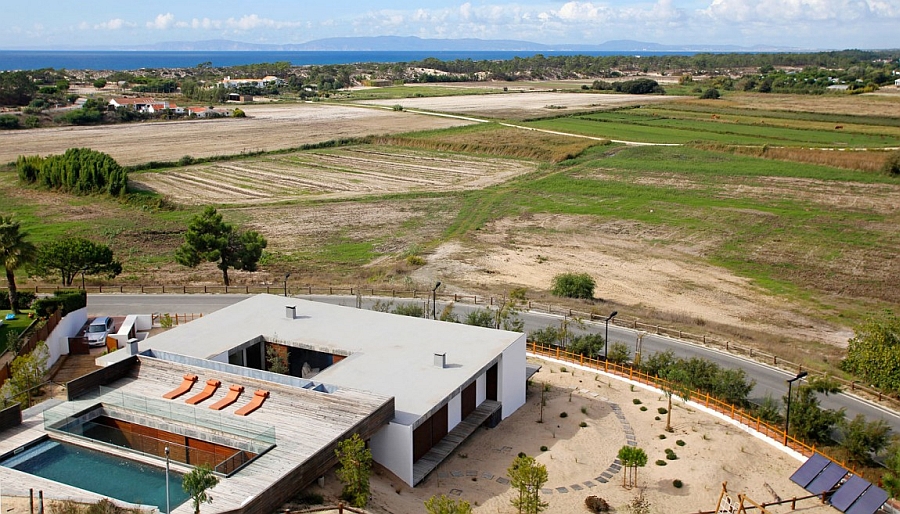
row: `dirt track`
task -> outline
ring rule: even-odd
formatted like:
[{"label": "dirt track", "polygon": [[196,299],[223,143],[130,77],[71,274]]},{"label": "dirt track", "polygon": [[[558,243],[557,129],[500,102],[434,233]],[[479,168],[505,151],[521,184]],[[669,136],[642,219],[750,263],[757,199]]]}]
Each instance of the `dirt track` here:
[{"label": "dirt track", "polygon": [[302,104],[252,106],[240,107],[248,113],[248,118],[165,122],[147,122],[124,125],[111,125],[92,127],[68,127],[15,131],[3,131],[0,135],[0,163],[15,161],[19,155],[44,155],[60,153],[71,147],[87,147],[111,154],[120,164],[130,165],[153,161],[174,161],[186,155],[201,157],[288,148],[335,139],[444,128],[468,124],[468,121],[384,110],[329,104]]}]

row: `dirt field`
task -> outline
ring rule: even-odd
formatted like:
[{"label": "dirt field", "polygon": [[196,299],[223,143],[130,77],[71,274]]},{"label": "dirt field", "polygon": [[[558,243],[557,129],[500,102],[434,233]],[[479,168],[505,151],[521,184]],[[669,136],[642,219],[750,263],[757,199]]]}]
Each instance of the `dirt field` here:
[{"label": "dirt field", "polygon": [[683,98],[673,96],[578,93],[529,92],[519,91],[505,94],[412,98],[397,100],[370,100],[358,102],[364,104],[387,106],[399,104],[406,108],[494,118],[517,119],[564,114],[571,111],[593,110],[643,104],[668,102]]},{"label": "dirt field", "polygon": [[885,92],[860,95],[797,95],[775,94],[744,94],[725,97],[719,100],[721,106],[743,108],[835,114],[885,116],[900,117],[900,95],[886,87]]},{"label": "dirt field", "polygon": [[70,147],[87,147],[111,154],[120,164],[130,165],[153,161],[175,161],[186,155],[195,157],[238,154],[242,152],[283,149],[335,139],[444,128],[468,124],[467,121],[383,110],[319,103],[246,106],[248,118],[166,122],[148,122],[132,124],[90,127],[70,127],[0,132],[0,163],[15,161],[19,155],[49,154],[62,153]]},{"label": "dirt field", "polygon": [[[675,433],[664,433],[666,416],[656,410],[667,405],[664,395],[631,386],[624,382],[541,359],[542,370],[533,378],[526,404],[496,428],[479,430],[414,490],[382,470],[372,480],[373,499],[367,509],[373,513],[416,514],[423,512],[422,503],[432,496],[444,494],[473,504],[475,513],[500,513],[515,512],[509,503],[513,491],[500,481],[518,452],[526,452],[547,467],[549,479],[541,496],[550,505],[545,512],[556,514],[585,512],[584,499],[591,494],[606,499],[617,512],[629,512],[627,505],[640,491],[651,504],[651,513],[678,514],[714,509],[724,480],[735,501],[741,492],[758,502],[773,502],[775,493],[783,499],[808,495],[803,489],[790,482],[789,477],[802,462],[725,421],[677,401],[673,401],[672,423]],[[596,479],[612,465],[629,429],[633,431],[638,446],[648,454],[648,464],[638,471],[638,488],[623,488],[621,472],[613,473],[607,484]],[[826,513],[831,510],[814,499],[798,502],[796,512]],[[332,473],[326,479],[326,487],[312,489],[334,499],[341,487]],[[541,424],[541,383],[549,385]],[[664,449],[673,449],[678,459],[666,460]],[[784,513],[790,510],[789,505],[772,508],[772,512]],[[673,487],[675,477],[685,483],[681,489]],[[657,465],[656,460],[665,460],[666,466]],[[621,409],[622,419],[618,417],[614,408]],[[587,427],[578,427],[583,420]]]},{"label": "dirt field", "polygon": [[417,191],[438,192],[467,189],[478,189],[502,182],[535,169],[536,164],[513,160],[472,157],[461,154],[429,152],[374,146],[361,146],[265,157],[239,161],[210,163],[159,172],[131,174],[129,181],[133,186],[158,192],[181,204],[245,204],[288,200],[312,196],[319,198],[348,198],[365,195]]}]

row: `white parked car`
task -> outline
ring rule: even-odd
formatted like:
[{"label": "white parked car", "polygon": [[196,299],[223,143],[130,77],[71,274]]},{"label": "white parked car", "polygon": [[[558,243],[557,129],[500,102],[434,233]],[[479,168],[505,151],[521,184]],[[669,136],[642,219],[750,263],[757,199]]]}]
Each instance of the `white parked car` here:
[{"label": "white parked car", "polygon": [[114,331],[113,321],[112,318],[106,316],[102,316],[94,319],[89,325],[85,335],[89,346],[104,346],[106,343],[106,337]]}]

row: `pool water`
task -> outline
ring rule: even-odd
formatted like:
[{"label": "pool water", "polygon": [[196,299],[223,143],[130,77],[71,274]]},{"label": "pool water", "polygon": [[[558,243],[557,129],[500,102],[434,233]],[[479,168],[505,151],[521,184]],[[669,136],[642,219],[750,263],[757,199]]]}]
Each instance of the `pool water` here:
[{"label": "pool water", "polygon": [[[46,440],[4,460],[0,465],[54,481],[127,502],[156,506],[162,513],[166,513],[165,469],[141,463],[71,444],[50,440]],[[188,500],[188,496],[182,488],[182,475],[169,471],[170,508],[173,509]]]}]

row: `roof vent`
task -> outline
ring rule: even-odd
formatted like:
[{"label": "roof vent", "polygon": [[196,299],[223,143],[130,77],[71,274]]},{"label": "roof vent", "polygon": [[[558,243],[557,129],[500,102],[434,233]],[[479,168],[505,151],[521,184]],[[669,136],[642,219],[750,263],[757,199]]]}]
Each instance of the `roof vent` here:
[{"label": "roof vent", "polygon": [[296,317],[296,306],[294,305],[288,305],[285,312],[286,318],[291,319],[295,319]]},{"label": "roof vent", "polygon": [[442,354],[435,353],[434,356],[434,365],[437,367],[441,368],[445,368],[446,366],[446,353],[440,353]]}]

